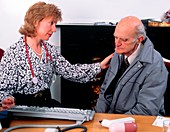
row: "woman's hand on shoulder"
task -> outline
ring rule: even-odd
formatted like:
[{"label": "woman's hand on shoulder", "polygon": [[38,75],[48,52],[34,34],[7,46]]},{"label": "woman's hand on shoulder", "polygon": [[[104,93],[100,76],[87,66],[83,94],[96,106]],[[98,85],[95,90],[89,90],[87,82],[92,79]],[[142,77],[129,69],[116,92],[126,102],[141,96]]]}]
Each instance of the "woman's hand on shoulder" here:
[{"label": "woman's hand on shoulder", "polygon": [[104,59],[100,64],[101,69],[103,70],[109,67],[110,62],[112,58],[114,55],[114,53],[111,54]]}]

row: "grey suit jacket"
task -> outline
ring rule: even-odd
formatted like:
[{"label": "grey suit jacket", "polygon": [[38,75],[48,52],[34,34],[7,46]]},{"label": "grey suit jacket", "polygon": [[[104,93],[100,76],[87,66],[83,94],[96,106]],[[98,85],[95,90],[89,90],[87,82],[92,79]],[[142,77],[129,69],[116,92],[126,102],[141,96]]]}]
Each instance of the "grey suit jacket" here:
[{"label": "grey suit jacket", "polygon": [[132,63],[120,78],[117,83],[114,94],[106,92],[111,82],[114,78],[122,61],[122,55],[115,53],[114,56],[111,61],[110,66],[106,73],[105,78],[100,90],[100,94],[95,108],[96,112],[107,113],[119,113],[124,114],[147,115],[157,115],[164,114],[164,94],[167,86],[168,72],[165,66],[161,55],[155,50],[154,50],[152,42],[151,42],[148,37],[144,44],[144,46],[140,54],[135,59]]}]

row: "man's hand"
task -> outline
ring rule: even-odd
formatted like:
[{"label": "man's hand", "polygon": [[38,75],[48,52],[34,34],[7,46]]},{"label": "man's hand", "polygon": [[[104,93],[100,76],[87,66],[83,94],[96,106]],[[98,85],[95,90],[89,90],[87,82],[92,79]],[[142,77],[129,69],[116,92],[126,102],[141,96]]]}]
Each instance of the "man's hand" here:
[{"label": "man's hand", "polygon": [[100,64],[101,69],[103,70],[109,67],[110,62],[111,58],[114,56],[114,53],[111,54],[104,59]]},{"label": "man's hand", "polygon": [[15,104],[15,99],[12,97],[9,97],[5,98],[2,102],[2,110],[5,110],[10,108],[14,106]]}]

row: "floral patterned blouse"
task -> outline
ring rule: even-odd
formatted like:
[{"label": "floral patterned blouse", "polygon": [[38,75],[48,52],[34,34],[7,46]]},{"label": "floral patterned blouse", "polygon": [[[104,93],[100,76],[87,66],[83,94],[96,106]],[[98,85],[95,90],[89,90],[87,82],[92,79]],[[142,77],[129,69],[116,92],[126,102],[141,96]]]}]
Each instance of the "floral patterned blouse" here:
[{"label": "floral patterned blouse", "polygon": [[[99,72],[101,72],[100,64],[99,63],[89,64],[71,64],[57,51],[57,47],[53,45],[51,45],[47,42],[43,42],[42,49],[42,56],[41,60],[29,46],[28,47],[28,53],[34,74],[34,76],[38,79],[38,83],[33,83],[33,77],[32,73],[30,69],[30,66],[26,52],[26,47],[22,36],[19,41],[13,45],[11,46],[5,51],[0,64],[0,100],[2,101],[3,99],[16,93],[34,94],[42,90],[49,89],[50,87],[53,74],[56,74],[63,77],[64,78],[73,81],[83,83],[85,83],[89,81],[93,81],[96,76]],[[48,52],[49,55],[47,55],[47,50]],[[50,60],[50,56],[52,57]],[[46,45],[45,47],[43,46]]]}]

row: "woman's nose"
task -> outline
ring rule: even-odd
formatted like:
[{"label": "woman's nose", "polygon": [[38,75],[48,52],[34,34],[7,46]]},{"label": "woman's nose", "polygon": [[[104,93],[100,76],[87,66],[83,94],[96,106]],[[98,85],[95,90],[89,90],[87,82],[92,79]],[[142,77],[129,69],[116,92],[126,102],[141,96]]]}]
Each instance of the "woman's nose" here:
[{"label": "woman's nose", "polygon": [[52,28],[52,31],[55,32],[56,32],[56,26],[55,24]]}]

